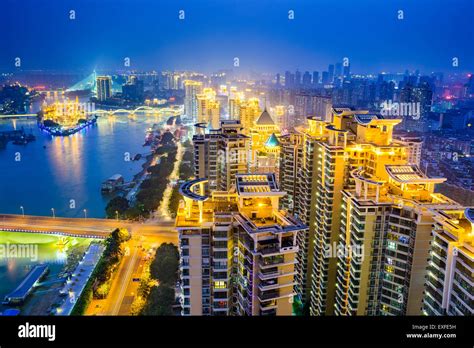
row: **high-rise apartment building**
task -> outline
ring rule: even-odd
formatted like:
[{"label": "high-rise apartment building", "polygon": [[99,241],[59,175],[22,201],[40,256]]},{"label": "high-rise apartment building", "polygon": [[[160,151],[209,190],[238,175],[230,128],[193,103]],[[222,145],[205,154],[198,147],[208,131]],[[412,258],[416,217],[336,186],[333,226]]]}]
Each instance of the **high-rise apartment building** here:
[{"label": "high-rise apartment building", "polygon": [[[444,179],[426,177],[417,166],[410,164],[411,145],[392,139],[393,128],[402,121],[398,119],[385,119],[379,115],[345,108],[334,108],[331,122],[309,117],[307,127],[298,127],[295,132],[281,138],[280,177],[282,188],[289,193],[281,202],[282,207],[289,209],[310,228],[298,237],[297,285],[295,289],[304,302],[309,303],[311,315],[352,314],[409,314],[420,313],[423,284],[432,216],[427,210],[437,205],[450,206],[457,204],[442,195],[434,194],[434,185]],[[352,260],[350,251],[363,251],[364,262],[357,260],[357,253]],[[399,270],[390,263],[402,266],[403,271]],[[402,301],[399,305],[393,307],[394,301]],[[404,290],[400,296],[398,289]]]},{"label": "high-rise apartment building", "polygon": [[422,137],[401,135],[395,137],[395,141],[405,147],[406,147],[407,157],[407,163],[412,164],[416,164],[414,165],[420,166],[421,160],[421,153],[423,142]]},{"label": "high-rise apartment building", "polygon": [[[254,123],[250,130],[249,135],[251,140],[250,165],[250,172],[255,173],[260,173],[275,172],[278,168],[280,144],[278,138],[280,135],[280,130],[266,108]],[[277,180],[279,173],[275,173]]]},{"label": "high-rise apartment building", "polygon": [[193,136],[195,172],[195,178],[207,178],[206,192],[211,192],[217,190],[229,190],[234,180],[237,173],[248,173],[248,155],[250,138],[242,133],[242,127],[239,121],[231,120],[221,121],[221,126],[217,129],[210,129],[206,131],[206,124],[196,124],[196,134]]},{"label": "high-rise apartment building", "polygon": [[187,117],[192,119],[192,120],[196,121],[198,116],[198,104],[197,95],[201,94],[202,90],[202,82],[190,80],[186,80],[184,83],[185,94],[184,107],[184,113]]},{"label": "high-rise apartment building", "polygon": [[184,198],[177,215],[176,225],[179,235],[180,261],[180,274],[182,290],[182,315],[291,315],[293,311],[295,259],[298,248],[296,240],[298,234],[306,228],[300,221],[286,212],[278,209],[279,199],[285,194],[280,190],[273,174],[238,174],[235,178],[235,183],[230,191],[215,191],[206,196],[204,188],[207,179],[197,179],[181,186],[180,191]]},{"label": "high-rise apartment building", "polygon": [[97,97],[98,101],[105,101],[111,97],[112,95],[112,78],[109,76],[97,76],[96,80],[97,92]]},{"label": "high-rise apartment building", "polygon": [[240,103],[239,115],[239,119],[243,129],[244,134],[248,134],[251,128],[253,127],[255,122],[262,112],[260,108],[260,103],[258,98],[250,98],[244,102]]},{"label": "high-rise apartment building", "polygon": [[343,190],[340,235],[338,245],[339,252],[336,285],[335,313],[339,315],[420,315],[423,302],[424,286],[429,256],[433,218],[432,209],[443,207],[447,208],[456,207],[457,203],[440,194],[433,193],[435,184],[443,182],[444,178],[429,178],[414,165],[396,165],[382,164],[386,171],[380,176],[371,175],[359,168],[351,172],[356,184],[355,189]]},{"label": "high-rise apartment building", "polygon": [[428,271],[426,276],[425,291],[423,302],[423,315],[461,315],[474,316],[474,208],[466,209],[447,209],[437,210],[434,217],[433,238],[431,242]]},{"label": "high-rise apartment building", "polygon": [[216,99],[216,92],[211,88],[204,88],[201,93],[196,95],[197,99],[197,122],[202,123],[208,125],[212,129],[218,129],[220,125],[220,103]]}]

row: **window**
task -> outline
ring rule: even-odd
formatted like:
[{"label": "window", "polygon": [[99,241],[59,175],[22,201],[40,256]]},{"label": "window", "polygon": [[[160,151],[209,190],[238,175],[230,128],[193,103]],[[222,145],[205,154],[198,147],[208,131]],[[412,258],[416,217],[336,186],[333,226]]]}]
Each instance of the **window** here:
[{"label": "window", "polygon": [[214,288],[217,289],[223,289],[227,288],[226,282],[224,281],[215,281],[214,284]]},{"label": "window", "polygon": [[392,241],[388,241],[388,246],[387,244],[388,249],[392,250],[396,250],[396,243]]}]

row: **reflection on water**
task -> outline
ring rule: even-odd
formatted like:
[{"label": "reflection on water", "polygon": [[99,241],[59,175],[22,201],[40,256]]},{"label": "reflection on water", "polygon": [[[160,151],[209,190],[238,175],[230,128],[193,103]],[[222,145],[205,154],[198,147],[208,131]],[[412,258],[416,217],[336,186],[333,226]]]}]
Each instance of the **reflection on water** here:
[{"label": "reflection on water", "polygon": [[[137,162],[125,161],[124,153],[128,152],[133,156],[138,153],[145,154],[150,153],[150,147],[143,147],[146,129],[155,123],[159,123],[159,119],[154,117],[137,117],[131,120],[125,116],[101,117],[96,124],[68,137],[53,137],[39,130],[35,120],[0,120],[0,131],[24,128],[27,133],[33,132],[37,140],[24,146],[14,145],[10,142],[5,149],[0,150],[0,172],[2,176],[0,183],[0,213],[21,214],[20,206],[24,207],[26,214],[50,216],[53,207],[57,216],[80,217],[84,215],[83,210],[87,209],[87,217],[103,217],[105,205],[110,198],[102,196],[100,192],[101,183],[114,174],[122,174],[126,181],[132,180],[133,176],[140,171],[143,160]],[[14,161],[17,151],[21,156],[21,161]],[[75,204],[70,204],[73,199]]]},{"label": "reflection on water", "polygon": [[[3,300],[4,296],[16,288],[35,265],[41,263],[48,263],[49,267],[49,275],[52,279],[59,274],[66,264],[69,252],[75,250],[80,247],[85,248],[90,244],[91,239],[27,233],[9,232],[0,231],[0,243],[3,247],[0,257],[0,300]],[[35,250],[34,255],[30,252],[21,254],[19,253],[13,257],[5,252],[5,247],[9,245],[14,245],[20,247],[25,250],[25,246],[30,246],[29,250]],[[6,308],[0,305],[0,311]]]}]

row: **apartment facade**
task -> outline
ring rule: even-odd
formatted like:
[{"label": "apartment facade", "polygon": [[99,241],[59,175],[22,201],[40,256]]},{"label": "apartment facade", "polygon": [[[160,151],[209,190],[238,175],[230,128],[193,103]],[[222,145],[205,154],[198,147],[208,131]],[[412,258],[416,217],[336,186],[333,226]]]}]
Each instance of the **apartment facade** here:
[{"label": "apartment facade", "polygon": [[433,238],[431,244],[428,271],[425,284],[425,295],[423,301],[423,315],[463,315],[470,316],[474,315],[474,208],[465,209],[447,209],[437,210],[434,217],[435,223],[433,227]]},{"label": "apartment facade", "polygon": [[227,120],[221,122],[219,129],[208,129],[205,123],[196,124],[196,132],[193,137],[195,172],[195,178],[207,178],[206,189],[208,193],[216,190],[220,190],[224,191],[229,190],[235,179],[236,173],[244,173],[248,172],[248,156],[250,143],[250,139],[242,133],[242,127],[239,121],[233,120]]},{"label": "apartment facade", "polygon": [[291,315],[293,311],[296,254],[298,250],[297,241],[297,234],[305,230],[306,226],[285,211],[279,210],[279,200],[285,193],[279,190],[274,174],[237,174],[235,184],[230,191],[215,191],[206,196],[204,187],[207,179],[198,179],[184,184],[180,190],[185,200],[179,208],[176,225],[179,235],[179,244],[181,257],[180,272],[182,291],[182,315]]}]

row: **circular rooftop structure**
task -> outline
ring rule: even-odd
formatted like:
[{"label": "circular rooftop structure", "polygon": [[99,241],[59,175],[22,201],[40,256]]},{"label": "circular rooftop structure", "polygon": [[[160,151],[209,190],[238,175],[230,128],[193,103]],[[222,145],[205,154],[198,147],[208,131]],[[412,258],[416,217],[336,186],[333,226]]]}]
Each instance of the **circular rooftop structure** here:
[{"label": "circular rooftop structure", "polygon": [[198,185],[203,184],[208,182],[208,179],[204,178],[200,178],[198,179],[197,179],[186,182],[180,186],[179,191],[180,195],[181,194],[186,198],[197,201],[204,201],[206,200],[210,197],[206,195],[201,195],[194,192],[194,188]]}]

